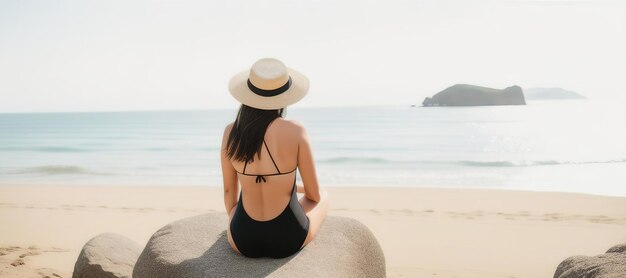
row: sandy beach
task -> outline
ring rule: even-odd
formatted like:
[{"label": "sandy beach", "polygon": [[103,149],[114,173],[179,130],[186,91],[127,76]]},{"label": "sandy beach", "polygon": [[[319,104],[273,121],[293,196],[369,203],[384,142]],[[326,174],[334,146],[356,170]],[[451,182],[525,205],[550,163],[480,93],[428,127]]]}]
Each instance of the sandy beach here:
[{"label": "sandy beach", "polygon": [[[388,277],[552,277],[556,266],[565,258],[572,255],[593,255],[601,253],[613,245],[626,242],[626,198],[569,193],[535,192],[501,190],[380,187],[326,187],[332,199],[330,215],[353,217],[368,226],[377,238],[385,254]],[[95,235],[105,232],[115,232],[126,236],[143,245],[156,230],[174,220],[213,211],[224,211],[222,188],[218,187],[59,186],[8,185],[0,187],[0,277],[71,277],[73,266],[83,244]]]}]

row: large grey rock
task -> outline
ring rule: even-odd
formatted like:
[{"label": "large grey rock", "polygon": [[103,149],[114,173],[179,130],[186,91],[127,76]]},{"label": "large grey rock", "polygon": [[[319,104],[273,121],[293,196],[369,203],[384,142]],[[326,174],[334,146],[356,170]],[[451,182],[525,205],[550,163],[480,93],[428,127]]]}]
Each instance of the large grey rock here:
[{"label": "large grey rock", "polygon": [[143,247],[124,236],[112,233],[104,233],[94,237],[87,242],[82,249],[75,264],[73,275],[74,278],[82,277],[89,278],[108,278],[131,277],[134,265]]},{"label": "large grey rock", "polygon": [[136,263],[133,273],[134,278],[185,277],[350,277],[385,277],[386,271],[384,254],[375,237],[367,227],[355,219],[336,216],[328,216],[314,239],[299,252],[289,257],[281,259],[263,258],[247,258],[234,252],[228,242],[226,230],[228,219],[224,213],[210,213],[180,220],[167,225],[156,232],[151,238]]},{"label": "large grey rock", "polygon": [[622,278],[626,277],[626,244],[620,244],[611,248],[604,254],[592,257],[586,256],[577,256],[569,257],[559,264],[553,278],[556,278]]},{"label": "large grey rock", "polygon": [[471,106],[494,105],[525,105],[526,103],[522,89],[518,86],[512,86],[501,90],[492,88],[466,84],[456,84],[434,95],[432,98],[428,97],[424,99],[423,106]]}]

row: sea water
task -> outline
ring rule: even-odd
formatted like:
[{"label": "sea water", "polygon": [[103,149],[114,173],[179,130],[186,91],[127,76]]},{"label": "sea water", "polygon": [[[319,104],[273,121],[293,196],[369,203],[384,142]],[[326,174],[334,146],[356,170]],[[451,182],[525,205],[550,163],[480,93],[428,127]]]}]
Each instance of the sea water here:
[{"label": "sea water", "polygon": [[[439,107],[382,106],[315,108],[288,108],[286,118],[298,120],[306,126],[313,150],[319,180],[322,186],[396,186],[486,188],[576,192],[620,196],[626,196],[626,107],[608,102],[589,100],[566,100],[562,101],[529,101],[527,105],[512,106]],[[147,185],[193,185],[222,186],[219,149],[225,125],[234,120],[237,110],[217,109],[202,111],[174,111],[0,114],[0,184]]]}]

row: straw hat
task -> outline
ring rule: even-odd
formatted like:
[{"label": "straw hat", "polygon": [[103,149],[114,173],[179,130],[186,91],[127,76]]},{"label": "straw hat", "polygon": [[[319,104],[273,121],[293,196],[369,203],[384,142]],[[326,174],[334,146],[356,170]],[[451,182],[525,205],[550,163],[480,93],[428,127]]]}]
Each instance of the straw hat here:
[{"label": "straw hat", "polygon": [[232,96],[240,102],[246,105],[263,110],[279,109],[295,103],[303,98],[307,93],[309,86],[309,81],[307,77],[295,70],[287,67],[279,60],[272,58],[264,58],[257,61],[252,65],[251,69],[242,71],[236,74],[230,79],[229,86],[229,90]]}]

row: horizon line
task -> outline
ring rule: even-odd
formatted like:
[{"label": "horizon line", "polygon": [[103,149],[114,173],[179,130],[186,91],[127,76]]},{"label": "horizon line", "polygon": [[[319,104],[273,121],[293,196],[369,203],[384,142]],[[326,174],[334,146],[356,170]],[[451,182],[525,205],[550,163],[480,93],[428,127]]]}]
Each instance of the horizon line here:
[{"label": "horizon line", "polygon": [[[110,110],[97,110],[87,111],[89,110],[82,111],[78,110],[72,111],[27,111],[5,112],[0,111],[0,114],[34,114],[79,113],[112,113],[135,112],[191,112],[196,111],[198,112],[203,111],[226,110],[235,110],[239,109],[239,106],[229,108],[220,107],[198,108],[178,108],[170,109],[166,108],[144,109],[132,109]],[[408,107],[419,106],[416,104],[366,104],[364,105],[344,105],[322,106],[286,107],[289,109],[303,109],[338,108],[381,107],[399,107],[404,106]]]}]

